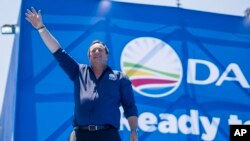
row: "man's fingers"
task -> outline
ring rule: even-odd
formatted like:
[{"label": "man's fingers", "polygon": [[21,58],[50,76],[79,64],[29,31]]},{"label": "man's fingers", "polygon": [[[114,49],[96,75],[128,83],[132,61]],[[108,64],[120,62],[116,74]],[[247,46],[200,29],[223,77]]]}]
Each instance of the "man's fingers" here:
[{"label": "man's fingers", "polygon": [[35,15],[28,9],[27,10],[27,14],[29,14],[31,16]]},{"label": "man's fingers", "polygon": [[39,17],[41,17],[41,10],[39,10],[38,13]]},{"label": "man's fingers", "polygon": [[25,13],[25,14],[27,17],[32,16],[28,13]]},{"label": "man's fingers", "polygon": [[30,19],[28,17],[24,18],[30,23],[31,23]]},{"label": "man's fingers", "polygon": [[31,7],[31,9],[33,13],[33,14],[37,14],[37,13],[34,7]]},{"label": "man's fingers", "polygon": [[33,16],[27,13],[25,13],[27,19],[28,17],[29,19]]},{"label": "man's fingers", "polygon": [[[35,18],[38,18],[41,17],[41,13],[39,9],[38,14],[34,8],[32,8],[31,10],[30,9],[27,9],[27,12],[25,14],[29,19],[33,19],[35,17]],[[32,11],[31,11],[32,10]]]}]

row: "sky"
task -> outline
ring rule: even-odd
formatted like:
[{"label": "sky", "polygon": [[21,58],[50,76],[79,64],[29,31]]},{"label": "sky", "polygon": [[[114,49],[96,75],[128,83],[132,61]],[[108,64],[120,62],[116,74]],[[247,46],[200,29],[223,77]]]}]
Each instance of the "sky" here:
[{"label": "sky", "polygon": [[181,9],[182,8],[208,12],[215,13],[230,15],[240,16],[244,16],[245,14],[245,10],[248,8],[250,8],[250,0],[113,0],[114,1],[124,2],[135,3],[141,3],[145,4],[158,5],[175,7],[177,6],[177,2],[179,1]]}]

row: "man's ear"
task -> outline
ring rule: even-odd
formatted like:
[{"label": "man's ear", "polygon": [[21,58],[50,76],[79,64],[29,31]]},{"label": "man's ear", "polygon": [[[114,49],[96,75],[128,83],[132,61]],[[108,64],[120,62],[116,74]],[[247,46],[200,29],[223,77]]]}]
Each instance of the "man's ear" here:
[{"label": "man's ear", "polygon": [[90,50],[88,48],[87,55],[88,59],[90,56]]}]

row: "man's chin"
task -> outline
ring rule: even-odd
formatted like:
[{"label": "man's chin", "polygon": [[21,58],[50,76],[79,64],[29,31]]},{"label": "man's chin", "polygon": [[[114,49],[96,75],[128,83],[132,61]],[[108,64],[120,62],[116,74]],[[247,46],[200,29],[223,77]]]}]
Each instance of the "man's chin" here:
[{"label": "man's chin", "polygon": [[98,65],[100,65],[105,64],[101,61],[100,61],[96,60],[98,61],[94,61],[91,63]]}]

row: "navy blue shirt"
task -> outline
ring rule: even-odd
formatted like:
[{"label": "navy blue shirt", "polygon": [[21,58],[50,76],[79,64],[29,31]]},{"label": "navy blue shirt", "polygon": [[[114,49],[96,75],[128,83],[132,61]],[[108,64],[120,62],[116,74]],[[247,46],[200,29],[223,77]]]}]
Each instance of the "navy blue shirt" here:
[{"label": "navy blue shirt", "polygon": [[124,110],[125,117],[138,116],[138,111],[135,102],[131,82],[125,74],[119,71],[112,70],[110,67],[107,67],[100,77],[97,80],[90,66],[83,64],[79,64],[69,55],[63,49],[59,49],[53,54],[59,63],[59,64],[74,83],[74,98],[75,102],[74,117],[74,126],[95,125],[101,125],[108,124],[112,125],[118,129],[120,125],[120,112],[119,107],[122,106]]}]

